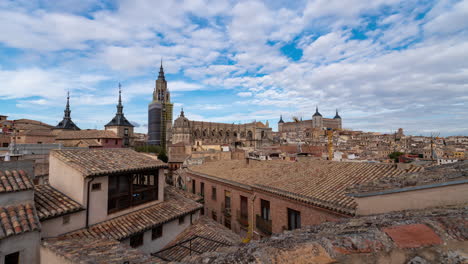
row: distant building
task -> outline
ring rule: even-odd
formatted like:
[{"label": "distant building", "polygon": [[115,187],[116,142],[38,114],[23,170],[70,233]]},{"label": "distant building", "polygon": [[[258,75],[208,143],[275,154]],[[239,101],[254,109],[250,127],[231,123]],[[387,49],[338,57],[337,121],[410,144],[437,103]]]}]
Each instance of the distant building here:
[{"label": "distant building", "polygon": [[122,138],[123,142],[122,147],[129,147],[134,145],[134,127],[125,117],[123,111],[123,107],[121,97],[121,86],[119,82],[119,97],[117,107],[117,111],[115,116],[110,122],[105,125],[105,130],[112,131],[119,137]]},{"label": "distant building", "polygon": [[105,148],[121,148],[122,144],[123,138],[118,136],[114,131],[110,130],[103,130],[87,129],[78,131],[70,130],[63,130],[57,134],[56,143],[60,143],[67,147]]},{"label": "distant building", "polygon": [[71,118],[71,113],[69,101],[70,97],[68,92],[67,97],[67,102],[66,107],[64,111],[64,115],[63,120],[58,123],[55,127],[54,129],[59,130],[80,130],[80,128],[76,125],[74,123]]},{"label": "distant building", "polygon": [[170,133],[172,127],[172,123],[173,105],[170,100],[170,93],[167,87],[167,82],[165,79],[163,67],[161,62],[160,70],[156,84],[153,94],[153,99],[148,108],[148,144],[153,145],[157,145],[162,146],[165,150],[167,145],[171,138]]}]

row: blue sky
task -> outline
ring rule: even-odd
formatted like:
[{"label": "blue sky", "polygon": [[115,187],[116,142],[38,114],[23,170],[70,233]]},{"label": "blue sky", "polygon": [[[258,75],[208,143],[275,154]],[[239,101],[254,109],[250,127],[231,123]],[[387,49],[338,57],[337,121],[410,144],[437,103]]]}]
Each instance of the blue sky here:
[{"label": "blue sky", "polygon": [[55,125],[62,118],[67,89],[71,94],[72,119],[82,128],[101,128],[115,115],[118,83],[122,83],[125,115],[137,125],[137,132],[146,132],[147,106],[151,98],[161,57],[177,115],[183,106],[188,119],[233,123],[268,120],[275,129],[280,113],[288,121],[294,116],[310,119],[317,104],[324,117],[333,117],[335,109],[339,109],[345,128],[386,133],[401,127],[410,134],[468,135],[468,1],[325,0],[303,1],[255,1],[191,0],[180,1],[128,0],[115,1],[67,0],[0,0],[0,114],[9,115],[11,119],[31,118]]}]

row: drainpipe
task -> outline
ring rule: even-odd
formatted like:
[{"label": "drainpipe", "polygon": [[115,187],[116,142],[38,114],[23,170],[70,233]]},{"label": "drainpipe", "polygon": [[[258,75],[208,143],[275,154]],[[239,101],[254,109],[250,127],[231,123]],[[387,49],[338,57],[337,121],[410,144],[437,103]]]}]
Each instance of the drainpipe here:
[{"label": "drainpipe", "polygon": [[250,217],[251,215],[251,221],[248,227],[247,237],[243,239],[243,243],[249,243],[251,240],[253,236],[253,231],[255,227],[254,226],[255,219],[254,212],[254,208],[256,196],[255,193],[251,199],[251,212]]},{"label": "drainpipe", "polygon": [[88,228],[89,224],[89,212],[90,196],[90,188],[91,184],[94,180],[96,178],[92,177],[90,181],[88,181],[87,186],[87,194],[86,211],[86,222],[85,227]]}]

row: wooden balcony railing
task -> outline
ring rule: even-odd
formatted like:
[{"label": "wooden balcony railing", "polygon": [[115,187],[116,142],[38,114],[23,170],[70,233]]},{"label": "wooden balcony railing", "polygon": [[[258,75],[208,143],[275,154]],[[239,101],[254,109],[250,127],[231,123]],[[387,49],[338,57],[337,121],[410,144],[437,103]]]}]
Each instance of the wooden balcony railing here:
[{"label": "wooden balcony railing", "polygon": [[260,215],[256,215],[256,228],[265,234],[270,235],[272,234],[272,221],[263,219]]}]

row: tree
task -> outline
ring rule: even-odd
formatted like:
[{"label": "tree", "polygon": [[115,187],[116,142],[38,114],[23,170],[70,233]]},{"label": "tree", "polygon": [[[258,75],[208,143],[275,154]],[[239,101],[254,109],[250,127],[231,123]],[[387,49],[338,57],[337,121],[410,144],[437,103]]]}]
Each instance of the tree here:
[{"label": "tree", "polygon": [[166,151],[161,150],[163,151],[159,152],[158,156],[157,156],[159,160],[160,160],[166,163],[168,162],[168,158],[165,152]]},{"label": "tree", "polygon": [[404,154],[405,153],[401,152],[395,151],[397,152],[394,152],[390,154],[389,153],[389,158],[395,160],[395,162],[398,162],[400,156]]}]

